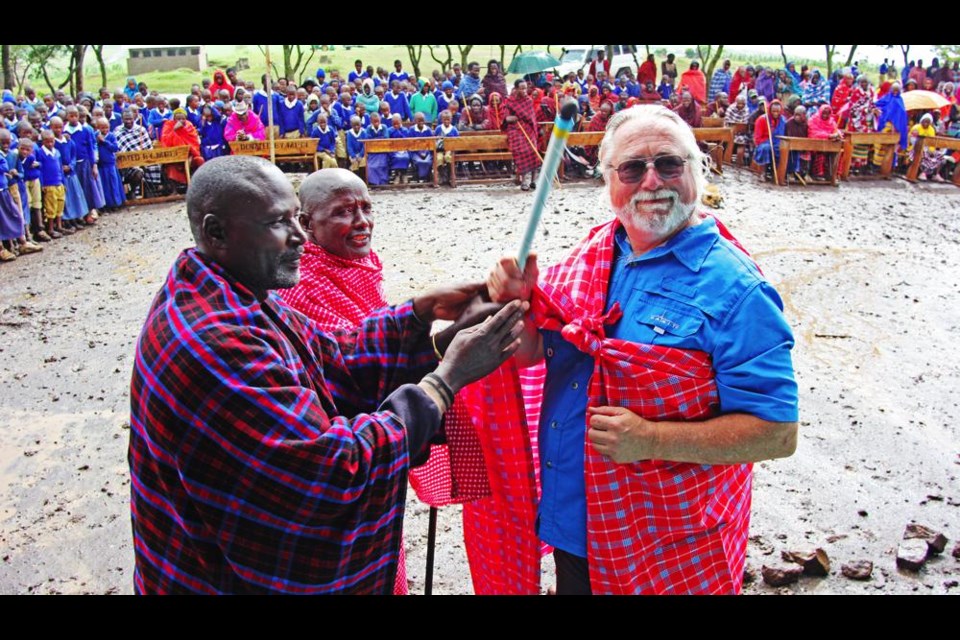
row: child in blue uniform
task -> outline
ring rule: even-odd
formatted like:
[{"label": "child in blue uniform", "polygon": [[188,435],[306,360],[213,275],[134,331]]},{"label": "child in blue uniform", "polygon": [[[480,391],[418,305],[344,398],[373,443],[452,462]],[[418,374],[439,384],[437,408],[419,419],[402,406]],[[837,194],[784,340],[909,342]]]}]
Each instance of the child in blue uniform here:
[{"label": "child in blue uniform", "polygon": [[44,218],[48,235],[53,238],[60,238],[64,235],[70,235],[74,233],[74,229],[64,227],[62,221],[65,202],[64,176],[61,156],[55,145],[55,140],[53,132],[45,129],[41,134],[42,147],[36,152],[36,159],[40,166],[40,179],[42,190]]},{"label": "child in blue uniform", "polygon": [[350,121],[351,128],[345,132],[346,141],[346,149],[350,165],[350,170],[360,176],[360,169],[366,167],[365,147],[362,142],[365,132],[361,127],[361,119],[357,116],[353,116]]},{"label": "child in blue uniform", "polygon": [[[406,183],[406,174],[411,164],[410,151],[395,151],[390,153],[389,165],[392,182]],[[390,138],[406,138],[411,137],[407,129],[402,126],[402,120],[400,114],[393,114],[391,117],[391,127],[388,133]]]},{"label": "child in blue uniform", "polygon": [[316,123],[313,127],[311,133],[311,137],[318,139],[317,154],[318,159],[322,168],[337,168],[337,163],[335,155],[336,150],[337,134],[332,128],[328,126],[328,118],[326,114],[321,111],[317,116]]},{"label": "child in blue uniform", "polygon": [[116,154],[119,149],[115,134],[110,131],[109,121],[104,118],[100,118],[95,122],[98,133],[97,137],[99,158],[98,163],[99,174],[104,188],[105,204],[105,210],[110,211],[120,208],[125,203],[125,197],[122,179],[116,165]]},{"label": "child in blue uniform", "polygon": [[53,117],[50,122],[50,129],[55,137],[55,146],[60,153],[63,167],[65,196],[64,219],[64,227],[75,228],[81,226],[83,218],[88,215],[89,209],[82,186],[77,176],[76,167],[76,143],[69,137],[64,134],[64,125],[60,117]]},{"label": "child in blue uniform", "polygon": [[[450,183],[451,172],[453,171],[452,160],[452,152],[446,151],[445,153],[439,146],[442,141],[438,141],[437,162],[440,182]],[[440,115],[441,124],[436,127],[434,134],[437,138],[455,137],[459,137],[459,132],[452,123],[452,115],[449,110],[445,110]]]},{"label": "child in blue uniform", "polygon": [[[433,167],[433,153],[429,151],[415,151],[410,153],[412,162],[416,168],[417,172],[417,180],[421,182],[425,181],[431,174]],[[434,137],[434,130],[425,124],[425,115],[421,112],[417,112],[414,116],[414,125],[408,129],[408,137]]]},{"label": "child in blue uniform", "polygon": [[226,154],[225,141],[223,136],[224,122],[220,114],[215,107],[208,105],[203,107],[203,119],[198,129],[198,133],[200,138],[201,154],[205,161]]},{"label": "child in blue uniform", "polygon": [[[388,153],[367,153],[367,180],[368,184],[375,185],[387,184],[389,179],[389,165],[390,161]],[[371,125],[364,130],[364,139],[386,139],[390,137],[389,131],[381,122],[380,116],[377,112],[370,115]]]},{"label": "child in blue uniform", "polygon": [[90,210],[84,219],[85,223],[90,223],[98,217],[98,212],[105,204],[105,199],[97,165],[98,154],[96,133],[90,125],[79,123],[79,113],[76,107],[71,106],[66,108],[67,120],[64,131],[69,134],[74,142],[77,154],[76,171],[84,192]]}]

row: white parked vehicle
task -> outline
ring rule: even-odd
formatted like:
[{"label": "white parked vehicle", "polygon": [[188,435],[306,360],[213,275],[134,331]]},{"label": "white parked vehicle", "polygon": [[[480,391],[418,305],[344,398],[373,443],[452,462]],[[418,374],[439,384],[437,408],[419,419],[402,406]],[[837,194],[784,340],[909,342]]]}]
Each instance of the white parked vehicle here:
[{"label": "white parked vehicle", "polygon": [[[555,69],[561,76],[565,76],[572,71],[575,72],[582,67],[586,73],[591,62],[596,59],[599,51],[607,49],[605,45],[564,45],[560,60],[562,64]],[[612,45],[611,75],[614,79],[621,73],[629,68],[636,75],[638,63],[645,59],[640,55],[634,57],[638,49],[638,45]]]}]

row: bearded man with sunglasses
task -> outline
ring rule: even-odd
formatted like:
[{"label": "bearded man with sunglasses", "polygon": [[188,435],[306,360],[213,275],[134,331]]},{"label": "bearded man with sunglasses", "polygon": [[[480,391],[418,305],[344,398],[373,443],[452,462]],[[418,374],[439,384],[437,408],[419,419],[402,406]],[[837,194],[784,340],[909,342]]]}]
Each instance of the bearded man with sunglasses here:
[{"label": "bearded man with sunglasses", "polygon": [[790,456],[797,446],[797,390],[790,353],[794,342],[779,296],[744,250],[716,218],[696,210],[706,178],[703,158],[692,132],[676,114],[658,105],[642,105],[618,112],[607,126],[600,157],[606,180],[604,199],[615,218],[593,229],[565,260],[539,276],[535,256],[530,257],[522,274],[513,258],[503,258],[492,272],[487,284],[493,300],[530,299],[531,307],[517,359],[519,366],[546,366],[544,383],[541,404],[539,430],[540,494],[535,527],[539,540],[554,547],[558,594],[614,593],[629,594],[735,594],[741,591],[751,503],[752,462]]}]

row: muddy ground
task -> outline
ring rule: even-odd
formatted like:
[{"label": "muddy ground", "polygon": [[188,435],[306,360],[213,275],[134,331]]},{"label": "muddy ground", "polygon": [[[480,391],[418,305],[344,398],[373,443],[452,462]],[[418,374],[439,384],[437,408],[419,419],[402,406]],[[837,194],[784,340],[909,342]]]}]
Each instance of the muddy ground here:
[{"label": "muddy ground", "polygon": [[[727,203],[718,213],[751,252],[783,297],[797,340],[794,356],[801,397],[801,442],[793,458],[756,465],[748,565],[758,576],[745,593],[959,593],[960,561],[950,555],[960,535],[960,405],[960,191],[949,185],[911,185],[903,181],[846,183],[838,187],[779,190],[757,183],[753,175],[731,170],[719,181]],[[105,216],[97,227],[49,245],[43,253],[0,266],[0,377],[3,401],[0,419],[0,593],[131,593],[133,564],[128,501],[129,382],[135,341],[148,307],[179,250],[192,244],[182,202],[136,208]],[[436,283],[483,278],[498,255],[516,250],[531,195],[507,186],[376,193],[375,245],[385,264],[387,298],[397,302]],[[597,205],[598,186],[576,183],[553,193],[536,245],[543,265],[554,262],[592,226],[608,218]],[[472,593],[461,537],[458,507],[441,509],[434,593]],[[779,562],[781,551],[822,547],[832,560],[831,575],[776,589],[760,582],[760,566]],[[950,539],[945,553],[914,574],[896,569],[895,554],[904,526],[912,521],[940,530]],[[428,509],[413,497],[407,505],[407,555],[411,592],[422,592]],[[873,561],[872,579],[858,583],[840,575],[840,565],[855,560]],[[545,562],[544,586],[554,583],[549,562]]]}]

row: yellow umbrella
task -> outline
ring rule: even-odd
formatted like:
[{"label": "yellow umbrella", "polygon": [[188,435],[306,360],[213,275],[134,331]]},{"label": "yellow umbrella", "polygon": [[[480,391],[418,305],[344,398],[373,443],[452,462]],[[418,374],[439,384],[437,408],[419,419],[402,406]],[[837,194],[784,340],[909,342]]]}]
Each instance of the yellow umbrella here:
[{"label": "yellow umbrella", "polygon": [[939,109],[951,103],[941,95],[935,92],[923,90],[914,90],[901,93],[906,111],[917,110],[926,110]]}]

